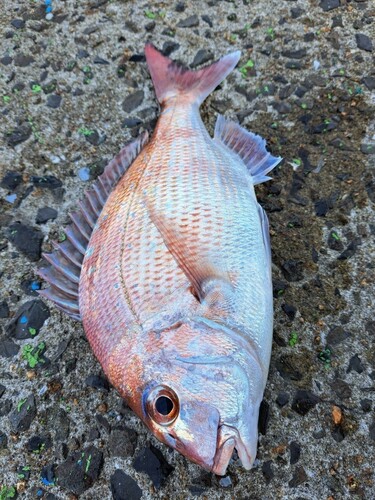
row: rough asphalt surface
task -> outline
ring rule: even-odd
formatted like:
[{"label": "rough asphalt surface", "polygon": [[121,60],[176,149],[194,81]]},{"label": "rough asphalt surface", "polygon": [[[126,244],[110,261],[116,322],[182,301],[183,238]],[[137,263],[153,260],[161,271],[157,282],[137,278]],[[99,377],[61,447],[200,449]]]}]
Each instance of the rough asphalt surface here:
[{"label": "rough asphalt surface", "polygon": [[[370,0],[316,0],[141,2],[98,0],[52,0],[54,18],[46,21],[43,1],[6,1],[0,12],[0,184],[0,283],[0,498],[90,499],[189,498],[310,499],[375,498],[375,323],[374,319],[375,157],[375,4]],[[146,40],[193,68],[238,48],[243,52],[239,66],[202,106],[202,116],[211,133],[219,111],[266,138],[271,152],[285,157],[270,182],[257,188],[258,196],[270,217],[273,260],[275,323],[272,361],[261,418],[258,456],[253,470],[244,472],[235,456],[224,479],[207,473],[156,441],[108,385],[79,325],[40,300],[35,291],[42,286],[34,271],[42,250],[50,251],[52,239],[62,239],[68,212],[123,144],[146,128],[152,131],[159,111],[142,52]]]}]

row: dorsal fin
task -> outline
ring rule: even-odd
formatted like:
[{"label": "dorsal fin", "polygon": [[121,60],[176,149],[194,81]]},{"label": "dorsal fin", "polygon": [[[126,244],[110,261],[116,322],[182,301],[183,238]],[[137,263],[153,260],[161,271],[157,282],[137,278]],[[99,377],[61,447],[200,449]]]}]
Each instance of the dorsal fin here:
[{"label": "dorsal fin", "polygon": [[109,163],[105,168],[103,174],[98,177],[91,189],[85,192],[85,199],[79,203],[80,208],[69,215],[72,221],[65,229],[66,240],[60,243],[54,242],[55,249],[53,253],[43,255],[46,264],[36,271],[50,286],[46,289],[39,291],[40,295],[52,301],[61,310],[73,318],[79,320],[81,319],[79,311],[78,298],[79,277],[83,260],[94,226],[109,195],[120,179],[132,163],[148,140],[148,135],[146,131],[138,138],[125,146]]},{"label": "dorsal fin", "polygon": [[235,122],[226,120],[222,115],[218,115],[215,127],[214,140],[218,141],[223,144],[234,153],[240,157],[247,167],[252,177],[254,185],[272,179],[266,175],[283,159],[280,157],[274,157],[266,149],[266,141],[260,136],[247,131]]}]

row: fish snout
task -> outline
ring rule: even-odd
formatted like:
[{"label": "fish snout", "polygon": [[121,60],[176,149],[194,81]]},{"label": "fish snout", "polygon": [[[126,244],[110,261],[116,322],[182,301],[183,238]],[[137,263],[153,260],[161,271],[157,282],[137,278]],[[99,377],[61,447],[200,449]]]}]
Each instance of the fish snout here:
[{"label": "fish snout", "polygon": [[206,403],[198,402],[185,403],[181,406],[180,415],[173,427],[173,443],[169,443],[181,453],[191,460],[207,470],[212,470],[217,444],[219,421],[220,416],[218,410],[214,407]]}]

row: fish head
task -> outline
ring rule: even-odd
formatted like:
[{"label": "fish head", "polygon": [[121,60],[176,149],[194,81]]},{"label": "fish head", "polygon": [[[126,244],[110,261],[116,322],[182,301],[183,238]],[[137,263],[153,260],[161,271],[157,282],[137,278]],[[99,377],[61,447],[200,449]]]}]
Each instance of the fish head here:
[{"label": "fish head", "polygon": [[239,339],[228,330],[223,331],[205,322],[196,321],[180,324],[158,333],[149,333],[147,339],[130,357],[130,362],[122,375],[124,384],[120,392],[157,438],[203,468],[220,475],[224,475],[235,448],[244,467],[250,469],[256,456],[258,415],[264,388],[264,375],[255,356],[247,353]]}]

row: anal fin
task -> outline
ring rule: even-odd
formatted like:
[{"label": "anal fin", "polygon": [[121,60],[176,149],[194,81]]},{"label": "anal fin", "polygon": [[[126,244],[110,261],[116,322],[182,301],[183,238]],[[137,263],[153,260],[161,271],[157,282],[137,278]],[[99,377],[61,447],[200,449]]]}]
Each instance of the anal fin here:
[{"label": "anal fin", "polygon": [[264,182],[271,179],[267,174],[283,159],[280,157],[274,157],[266,149],[266,141],[260,136],[253,133],[249,132],[236,123],[225,119],[222,115],[218,115],[215,127],[214,139],[227,147],[232,152],[238,155],[246,165],[252,177],[254,185]]}]

